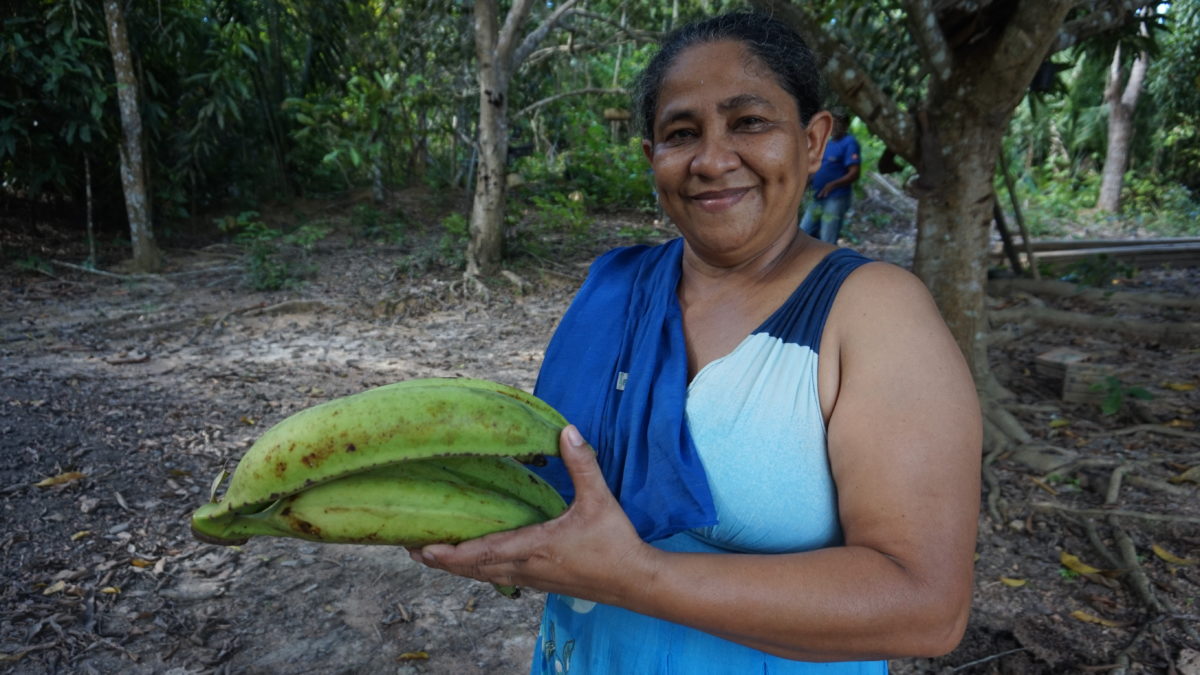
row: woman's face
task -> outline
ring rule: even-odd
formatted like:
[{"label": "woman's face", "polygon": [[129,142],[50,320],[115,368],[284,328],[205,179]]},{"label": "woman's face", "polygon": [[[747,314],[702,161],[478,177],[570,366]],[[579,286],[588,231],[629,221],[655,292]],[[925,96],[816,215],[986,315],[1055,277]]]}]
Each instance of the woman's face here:
[{"label": "woman's face", "polygon": [[827,112],[814,116],[807,128],[801,122],[796,100],[778,84],[772,72],[737,41],[723,41],[693,46],[680,53],[666,73],[659,94],[653,127],[653,141],[645,140],[642,145],[653,167],[656,186],[663,206],[694,252],[717,265],[734,265],[754,257],[772,245],[795,237],[797,219],[808,176],[819,168],[831,121]]}]

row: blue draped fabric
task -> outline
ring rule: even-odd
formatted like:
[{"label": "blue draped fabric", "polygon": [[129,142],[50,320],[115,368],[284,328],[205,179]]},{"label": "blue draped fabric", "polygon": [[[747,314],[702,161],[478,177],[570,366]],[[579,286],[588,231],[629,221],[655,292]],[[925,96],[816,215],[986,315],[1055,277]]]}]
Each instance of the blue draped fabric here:
[{"label": "blue draped fabric", "polygon": [[[607,483],[644,540],[654,541],[688,529],[716,524],[715,510],[704,469],[689,433],[685,415],[688,367],[677,289],[680,280],[683,239],[676,239],[655,247],[639,246],[616,249],[598,258],[548,346],[534,393],[560,411],[595,449]],[[547,466],[534,469],[571,501],[573,486],[560,459],[550,458]]]}]

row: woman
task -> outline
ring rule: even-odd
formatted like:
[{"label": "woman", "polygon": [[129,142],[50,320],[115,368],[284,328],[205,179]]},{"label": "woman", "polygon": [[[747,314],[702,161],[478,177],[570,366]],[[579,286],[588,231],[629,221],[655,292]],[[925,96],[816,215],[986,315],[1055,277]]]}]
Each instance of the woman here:
[{"label": "woman", "polygon": [[562,462],[545,473],[573,501],[566,513],[550,522],[459,544],[428,546],[412,556],[427,565],[488,582],[528,586],[549,592],[532,671],[602,673],[886,672],[886,658],[945,653],[955,647],[965,629],[971,593],[981,439],[977,398],[964,361],[921,282],[902,270],[810,238],[796,226],[808,176],[819,167],[832,118],[819,109],[814,58],[793,31],[761,15],[733,13],[683,28],[669,36],[642,78],[640,102],[646,128],[643,143],[663,206],[683,237],[659,246],[618,249],[598,259],[547,350],[536,391],[573,421],[560,438]]}]

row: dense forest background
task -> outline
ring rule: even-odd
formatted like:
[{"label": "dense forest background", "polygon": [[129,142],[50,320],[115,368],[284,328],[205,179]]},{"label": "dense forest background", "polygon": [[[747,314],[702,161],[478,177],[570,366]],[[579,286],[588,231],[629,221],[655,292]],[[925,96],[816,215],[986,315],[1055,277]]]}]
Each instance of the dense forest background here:
[{"label": "dense forest background", "polygon": [[[0,210],[7,227],[29,230],[52,221],[78,236],[109,244],[128,242],[139,226],[165,247],[224,239],[243,243],[259,263],[251,283],[263,286],[288,284],[289,272],[271,267],[270,248],[285,240],[310,243],[328,234],[333,223],[307,219],[265,223],[262,212],[298,197],[325,199],[367,189],[373,197],[345,215],[365,237],[399,240],[414,226],[440,228],[445,240],[437,251],[412,251],[420,264],[465,265],[471,214],[460,198],[473,190],[481,161],[476,8],[517,11],[493,2],[416,1],[194,0],[171,3],[15,0],[0,11]],[[1145,5],[1119,26],[1047,57],[1007,127],[1000,166],[1007,170],[1032,237],[1065,237],[1099,224],[1136,236],[1196,235],[1200,202],[1200,12],[1195,1]],[[589,212],[618,209],[654,210],[655,202],[627,92],[661,32],[682,21],[740,6],[737,2],[675,0],[669,3],[588,0],[523,8],[528,16],[515,34],[518,39],[536,27],[550,28],[512,63],[507,103],[504,255],[537,254],[539,232],[577,229]],[[906,2],[808,3],[900,106],[916,106],[930,79],[913,56],[915,39],[900,22]],[[1119,201],[1100,202],[1114,110],[1127,108],[1132,140],[1118,175]],[[425,188],[454,206],[430,224],[386,206],[385,193],[415,187]],[[140,152],[145,223],[131,223],[120,165],[126,147]],[[852,129],[864,144],[867,171],[878,171],[887,149],[860,118]],[[5,255],[24,265],[45,265],[34,250],[6,247]],[[137,127],[122,119],[121,93],[136,94]],[[121,85],[115,55],[124,47],[132,80]],[[107,28],[106,15],[122,22],[128,40],[120,45]],[[900,163],[894,176],[901,185],[913,169]],[[1006,194],[1002,171],[996,171],[998,194]],[[830,106],[843,104],[831,91]]]}]

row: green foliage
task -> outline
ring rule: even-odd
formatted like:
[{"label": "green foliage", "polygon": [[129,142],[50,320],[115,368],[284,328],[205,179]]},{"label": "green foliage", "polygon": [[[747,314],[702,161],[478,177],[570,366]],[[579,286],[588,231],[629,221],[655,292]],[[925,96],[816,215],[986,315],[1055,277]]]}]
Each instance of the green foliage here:
[{"label": "green foliage", "polygon": [[575,139],[570,150],[555,154],[525,156],[515,163],[515,169],[531,185],[527,190],[550,200],[555,195],[579,190],[585,194],[587,203],[599,208],[636,208],[648,211],[654,207],[654,199],[651,175],[641,147],[640,139],[632,138],[623,143],[611,143],[609,129],[597,120],[582,123],[583,134]]},{"label": "green foliage", "polygon": [[1107,416],[1115,415],[1122,410],[1131,399],[1149,400],[1154,398],[1153,394],[1142,387],[1123,384],[1116,376],[1106,376],[1103,380],[1092,385],[1091,390],[1105,393],[1100,405],[1102,413]]},{"label": "green foliage", "polygon": [[443,218],[440,224],[443,232],[437,246],[438,253],[443,264],[456,269],[462,269],[465,265],[465,255],[467,244],[469,240],[469,220],[462,213],[454,212]]},{"label": "green foliage", "polygon": [[[103,144],[116,134],[115,109],[109,100],[114,92],[107,81],[112,62],[103,31],[103,21],[96,6],[77,0],[54,3],[27,4],[7,13],[0,30],[0,176],[4,188],[36,199],[59,194],[65,186],[81,181],[84,155],[101,155]],[[93,163],[93,172],[100,169],[101,161]]]},{"label": "green foliage", "polygon": [[532,203],[536,210],[535,219],[542,228],[564,232],[575,238],[581,237],[587,233],[589,218],[583,203],[583,196],[576,192],[566,195],[557,192],[547,196],[534,195],[531,199]]},{"label": "green foliage", "polygon": [[1200,236],[1200,201],[1183,185],[1152,176],[1142,176],[1130,171],[1125,177],[1122,201],[1122,218],[1160,236]]},{"label": "green foliage", "polygon": [[[250,286],[257,290],[271,291],[294,287],[299,284],[304,275],[312,271],[313,266],[304,261],[315,245],[330,234],[332,228],[323,224],[305,224],[289,234],[270,226],[260,219],[260,213],[252,210],[239,212],[236,216],[226,216],[215,221],[221,231],[232,235],[235,242],[246,250],[247,262],[247,280]],[[297,247],[301,253],[301,261],[288,260],[284,255],[284,246]]]}]

